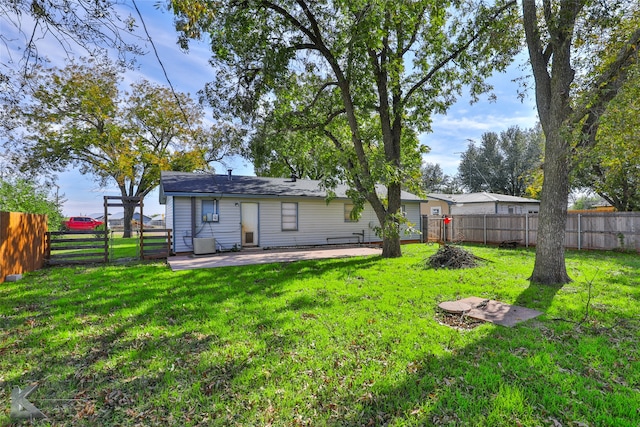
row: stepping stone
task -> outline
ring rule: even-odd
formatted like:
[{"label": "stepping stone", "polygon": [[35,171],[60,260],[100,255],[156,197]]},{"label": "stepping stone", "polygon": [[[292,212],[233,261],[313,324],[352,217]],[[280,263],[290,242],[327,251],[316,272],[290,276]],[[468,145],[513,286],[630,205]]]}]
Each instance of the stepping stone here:
[{"label": "stepping stone", "polygon": [[487,321],[503,326],[512,327],[519,323],[536,317],[542,314],[542,312],[524,307],[506,304],[498,301],[485,299],[477,297],[470,297],[458,301],[471,305],[471,310],[464,313],[468,316],[477,319]]},{"label": "stepping stone", "polygon": [[461,314],[471,310],[472,306],[466,302],[462,302],[459,300],[457,301],[446,301],[439,304],[438,303],[438,307],[447,312],[455,314]]}]

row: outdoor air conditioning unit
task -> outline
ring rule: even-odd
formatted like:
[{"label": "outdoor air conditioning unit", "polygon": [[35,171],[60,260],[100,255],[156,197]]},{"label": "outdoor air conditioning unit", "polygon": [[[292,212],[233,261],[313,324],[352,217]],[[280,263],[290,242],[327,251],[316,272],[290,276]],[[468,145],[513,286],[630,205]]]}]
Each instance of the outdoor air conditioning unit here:
[{"label": "outdoor air conditioning unit", "polygon": [[215,238],[193,238],[193,249],[194,255],[212,254],[216,252],[216,245]]}]

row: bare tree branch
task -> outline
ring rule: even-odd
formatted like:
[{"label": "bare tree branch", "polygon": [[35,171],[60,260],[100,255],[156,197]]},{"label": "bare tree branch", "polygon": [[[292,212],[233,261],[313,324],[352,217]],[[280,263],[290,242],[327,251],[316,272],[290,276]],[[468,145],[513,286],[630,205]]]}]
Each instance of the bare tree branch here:
[{"label": "bare tree branch", "polygon": [[[413,94],[425,84],[440,70],[459,56],[475,41],[480,37],[487,28],[486,26],[483,26],[465,42],[461,44],[452,52],[446,57],[435,65],[427,74],[410,88],[402,101],[403,104],[406,104]],[[515,0],[508,3],[495,11],[492,16],[494,18],[498,17],[504,11],[516,5],[516,1]],[[487,22],[491,22],[490,18]]]}]

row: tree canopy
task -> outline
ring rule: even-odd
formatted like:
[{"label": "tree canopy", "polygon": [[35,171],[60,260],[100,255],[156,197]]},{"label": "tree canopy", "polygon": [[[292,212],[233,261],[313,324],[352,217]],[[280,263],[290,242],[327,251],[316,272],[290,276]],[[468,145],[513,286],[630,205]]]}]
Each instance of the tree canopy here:
[{"label": "tree canopy", "polygon": [[422,176],[421,181],[421,185],[423,190],[428,193],[434,193],[455,194],[462,193],[462,184],[459,175],[452,176],[444,173],[444,172],[439,164],[429,163],[425,163],[421,169]]},{"label": "tree canopy", "polygon": [[630,73],[630,76],[617,95],[611,102],[601,118],[594,144],[590,149],[577,153],[576,166],[577,185],[589,188],[613,206],[619,211],[640,211],[640,144],[639,140],[640,130],[638,99],[640,99],[640,67],[636,66]]},{"label": "tree canopy", "polygon": [[483,191],[516,196],[525,196],[529,187],[534,180],[535,171],[540,167],[543,142],[540,129],[533,128],[528,130],[523,130],[516,126],[513,126],[499,134],[492,132],[484,133],[478,146],[472,142],[461,157],[461,162],[458,169],[461,182],[470,192],[479,192]]},{"label": "tree canopy", "polygon": [[[221,138],[221,130],[203,123],[203,109],[185,94],[175,94],[166,88],[143,81],[132,84],[128,93],[121,90],[119,69],[107,60],[93,59],[81,64],[73,62],[63,69],[40,69],[29,77],[29,96],[11,113],[21,118],[23,126],[10,134],[15,164],[21,164],[24,170],[47,172],[61,171],[70,166],[77,166],[83,174],[90,174],[102,183],[115,182],[123,197],[144,197],[158,184],[161,170],[175,170],[190,171],[209,168],[207,164],[234,150],[240,138],[234,138],[232,132]],[[133,214],[134,206],[125,206],[125,234],[130,234],[129,224]]]},{"label": "tree canopy", "polygon": [[[139,45],[142,40],[136,33],[138,25],[135,18],[123,8],[119,8],[120,0],[12,0],[0,2],[0,69],[0,102],[4,105],[17,105],[23,97],[24,80],[39,68],[50,64],[53,51],[69,59],[78,55],[97,56],[109,53],[116,55],[119,63],[132,65],[138,55],[145,54]],[[19,126],[19,118],[5,114],[0,109],[0,126],[7,127]]]},{"label": "tree canopy", "polygon": [[46,189],[34,181],[21,177],[14,179],[0,179],[0,211],[11,212],[20,212],[47,215],[48,227],[50,231],[55,231],[60,228],[63,217],[60,208],[60,200],[57,193],[53,199]]},{"label": "tree canopy", "polygon": [[42,46],[50,46],[43,40],[48,39],[60,47],[70,58],[75,48],[79,47],[87,54],[93,55],[108,49],[114,49],[120,60],[127,61],[130,54],[142,54],[141,48],[135,44],[139,40],[134,34],[136,22],[133,16],[117,12],[116,6],[121,2],[117,0],[45,0],[12,0],[0,2],[0,26],[3,30],[0,34],[0,47],[3,52],[2,57],[9,59],[0,61],[0,80],[6,80],[15,71],[27,74],[47,61],[48,52]]},{"label": "tree canopy", "polygon": [[[173,0],[172,5],[185,47],[189,39],[210,36],[217,77],[205,90],[204,96],[219,113],[241,118],[255,130],[268,125],[271,129],[295,131],[328,141],[314,146],[314,158],[331,158],[329,172],[320,173],[328,189],[342,181],[350,186],[349,195],[359,209],[369,202],[380,221],[383,241],[383,257],[400,256],[401,187],[412,184],[418,189],[421,149],[416,134],[429,129],[432,114],[445,112],[466,85],[474,97],[489,89],[483,80],[494,71],[505,69],[518,46],[515,2],[499,0],[488,5],[485,1],[387,0],[372,2],[325,0],[261,0],[208,2],[195,0]],[[285,138],[287,150],[304,141],[304,137],[290,139],[288,134]],[[388,193],[379,196],[374,187],[378,183],[385,185]],[[271,132],[268,138],[278,138],[278,132]],[[277,146],[278,139],[269,141],[271,147]]]}]

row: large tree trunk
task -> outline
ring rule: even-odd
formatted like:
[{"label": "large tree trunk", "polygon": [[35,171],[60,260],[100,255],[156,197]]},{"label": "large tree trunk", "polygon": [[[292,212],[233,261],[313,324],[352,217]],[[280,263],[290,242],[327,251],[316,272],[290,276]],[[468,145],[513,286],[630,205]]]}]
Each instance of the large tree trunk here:
[{"label": "large tree trunk", "polygon": [[384,238],[382,248],[383,249],[382,256],[384,258],[396,258],[402,256],[401,247],[401,241],[399,236],[395,237],[388,237]]},{"label": "large tree trunk", "polygon": [[383,244],[383,251],[382,256],[385,258],[394,258],[402,256],[401,245],[401,222],[394,215],[400,212],[401,206],[401,186],[398,184],[390,184],[388,188],[387,198],[388,200],[387,209],[376,213],[381,225]]},{"label": "large tree trunk", "polygon": [[124,222],[124,227],[123,238],[130,238],[132,235],[132,225],[131,225],[133,218],[135,208],[135,204],[128,203],[124,202],[124,216],[123,220]]},{"label": "large tree trunk", "polygon": [[563,284],[571,281],[566,270],[564,254],[564,244],[567,214],[567,207],[569,188],[569,176],[566,144],[557,131],[546,140],[544,172],[544,180],[542,188],[534,270],[530,278],[532,282],[546,285]]},{"label": "large tree trunk", "polygon": [[568,141],[571,126],[567,126],[572,113],[570,100],[571,86],[575,75],[571,65],[571,49],[574,25],[577,17],[584,5],[585,0],[560,0],[560,11],[545,13],[547,31],[551,32],[549,39],[549,46],[545,47],[541,38],[541,30],[538,24],[538,11],[535,0],[523,0],[523,21],[530,61],[535,82],[537,110],[546,139],[545,145],[544,178],[542,189],[538,232],[537,236],[535,265],[530,280],[535,283],[546,284],[565,284],[571,281],[567,274],[564,257],[564,244],[569,186],[570,163],[569,158],[571,151]]}]

